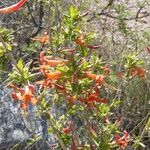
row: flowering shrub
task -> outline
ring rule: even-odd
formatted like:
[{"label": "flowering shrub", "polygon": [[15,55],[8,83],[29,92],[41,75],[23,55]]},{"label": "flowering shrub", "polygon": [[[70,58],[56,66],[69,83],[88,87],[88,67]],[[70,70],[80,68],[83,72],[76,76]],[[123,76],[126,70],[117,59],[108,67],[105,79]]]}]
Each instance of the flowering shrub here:
[{"label": "flowering shrub", "polygon": [[[83,32],[78,23],[83,19],[76,7],[71,6],[67,15],[65,16],[63,24],[63,31],[61,34],[61,40],[56,38],[53,39],[56,44],[53,48],[57,48],[57,45],[64,45],[58,51],[56,56],[53,50],[50,50],[52,37],[46,32],[34,38],[31,38],[32,42],[39,43],[41,48],[39,54],[37,52],[38,60],[33,71],[30,67],[32,65],[28,62],[25,66],[22,59],[20,59],[17,64],[12,54],[7,48],[6,42],[1,36],[1,39],[3,46],[7,52],[15,70],[9,73],[9,86],[13,89],[12,98],[19,103],[22,110],[27,113],[29,109],[28,106],[31,104],[38,108],[38,114],[43,115],[47,120],[49,126],[48,131],[54,135],[58,141],[58,149],[68,150],[69,149],[75,150],[80,149],[92,149],[107,150],[115,148],[126,149],[130,145],[136,141],[126,129],[121,128],[121,119],[118,115],[116,116],[115,111],[121,103],[121,98],[119,99],[116,97],[109,96],[121,91],[120,87],[116,87],[112,80],[112,74],[119,80],[127,82],[134,80],[135,76],[141,80],[145,80],[146,72],[144,68],[143,69],[144,63],[138,57],[138,53],[129,55],[124,58],[124,63],[120,72],[115,72],[108,63],[98,56],[98,50],[101,49],[101,44],[93,45],[91,41],[95,38],[95,34],[91,33]],[[23,6],[26,0],[22,0],[14,5],[4,9],[0,9],[0,13],[11,13],[16,11]],[[59,113],[54,116],[51,113],[54,104],[58,110],[58,106],[65,110],[64,113]]]}]

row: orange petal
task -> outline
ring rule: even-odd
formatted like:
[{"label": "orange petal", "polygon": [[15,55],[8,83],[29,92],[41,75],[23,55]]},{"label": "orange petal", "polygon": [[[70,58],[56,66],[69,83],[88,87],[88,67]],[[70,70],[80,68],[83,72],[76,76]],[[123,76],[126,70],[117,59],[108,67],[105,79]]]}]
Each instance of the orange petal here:
[{"label": "orange petal", "polygon": [[73,104],[75,104],[76,96],[71,96],[70,98],[70,102]]},{"label": "orange petal", "polygon": [[43,57],[45,56],[45,52],[43,51],[41,51],[40,54],[40,63],[43,64],[44,64],[44,62]]},{"label": "orange petal", "polygon": [[11,6],[5,8],[1,8],[0,10],[0,14],[5,14],[14,12],[21,8],[27,1],[28,0],[20,0],[18,3]]},{"label": "orange petal", "polygon": [[49,41],[49,36],[47,35],[43,35],[43,36],[32,38],[32,40],[40,42],[42,44],[43,44]]},{"label": "orange petal", "polygon": [[97,102],[104,103],[108,103],[108,100],[103,98],[101,98],[97,100]]},{"label": "orange petal", "polygon": [[93,94],[89,96],[89,101],[97,101],[98,99],[98,97]]},{"label": "orange petal", "polygon": [[94,102],[89,102],[88,104],[87,102],[87,107],[90,108],[94,108],[95,105]]},{"label": "orange petal", "polygon": [[18,98],[18,100],[23,100],[24,99],[24,95],[23,95],[19,92],[20,93],[16,93],[16,95]]},{"label": "orange petal", "polygon": [[101,45],[88,45],[87,47],[91,49],[96,49],[101,48]]},{"label": "orange petal", "polygon": [[28,96],[33,95],[32,91],[33,92],[32,90],[34,90],[30,87],[26,85],[25,88],[25,95],[30,95]]},{"label": "orange petal", "polygon": [[52,84],[59,90],[65,91],[63,90],[65,90],[64,86],[56,84]]},{"label": "orange petal", "polygon": [[26,100],[27,101],[23,101],[25,102],[20,105],[21,109],[26,110],[28,106],[28,101]]},{"label": "orange petal", "polygon": [[44,72],[44,74],[48,79],[55,80],[61,78],[63,75],[63,73],[62,73],[58,71],[53,73],[48,73]]},{"label": "orange petal", "polygon": [[110,74],[110,70],[107,65],[106,67],[105,65],[104,71],[106,72],[106,76],[108,76]]},{"label": "orange petal", "polygon": [[87,103],[88,101],[89,103],[89,99],[87,98],[81,98],[80,96],[79,101]]},{"label": "orange petal", "polygon": [[16,93],[14,92],[13,91],[12,95],[11,95],[14,100],[18,100],[18,97]]},{"label": "orange petal", "polygon": [[20,108],[21,106],[21,109],[26,110],[28,106],[25,104],[21,104]]},{"label": "orange petal", "polygon": [[34,97],[30,98],[30,100],[31,104],[35,105],[38,101],[35,97]]},{"label": "orange petal", "polygon": [[54,67],[58,65],[65,65],[65,61],[63,60],[58,60],[50,59],[52,60],[48,59],[45,55],[45,57],[43,57],[43,60],[46,64],[52,66],[50,67]]},{"label": "orange petal", "polygon": [[29,89],[33,95],[34,93],[34,86],[30,84],[29,86],[28,84]]},{"label": "orange petal", "polygon": [[100,75],[98,75],[90,73],[85,73],[84,76],[90,78],[94,80],[101,85],[104,79],[104,76]]},{"label": "orange petal", "polygon": [[119,71],[117,75],[119,78],[123,78],[125,73],[122,71],[120,73]]},{"label": "orange petal", "polygon": [[97,75],[90,73],[85,73],[84,76],[95,80],[97,79]]}]

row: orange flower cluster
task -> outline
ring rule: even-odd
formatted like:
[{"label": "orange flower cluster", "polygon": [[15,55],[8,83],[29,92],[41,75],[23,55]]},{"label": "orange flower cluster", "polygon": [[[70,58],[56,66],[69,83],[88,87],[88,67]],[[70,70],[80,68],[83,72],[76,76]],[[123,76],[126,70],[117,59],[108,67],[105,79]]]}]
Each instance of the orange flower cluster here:
[{"label": "orange flower cluster", "polygon": [[[43,50],[40,54],[40,63],[41,63],[40,67],[40,71],[42,72],[46,79],[45,79],[41,81],[36,82],[37,84],[41,84],[42,85],[42,89],[45,88],[49,88],[53,87],[63,92],[65,96],[68,101],[69,104],[75,104],[75,102],[76,96],[74,96],[67,91],[65,87],[65,85],[61,85],[54,82],[53,81],[60,79],[62,76],[63,78],[63,73],[59,71],[51,72],[50,72],[46,69],[50,67],[55,67],[59,65],[63,66],[66,65],[67,62],[70,62],[66,60],[56,59],[50,59],[50,57],[45,55],[45,53]],[[94,106],[96,102],[102,103],[106,103],[109,101],[105,99],[99,97],[99,92],[98,88],[97,88],[94,94],[89,92],[86,93],[86,98],[83,98],[79,97],[79,101],[86,103],[88,107],[92,107]],[[110,72],[110,70],[107,66],[103,68],[105,72],[105,75],[106,76],[93,74],[89,72],[84,72],[82,78],[88,78],[93,80],[97,83],[96,84],[97,87],[102,85],[103,83],[104,78],[108,76]],[[73,73],[71,81],[72,83],[77,82],[78,78],[78,75],[75,73]]]},{"label": "orange flower cluster", "polygon": [[40,63],[44,65],[45,67],[46,65],[49,66],[54,67],[58,65],[62,65],[62,66],[66,64],[66,63],[68,61],[64,60],[56,59],[58,60],[54,59],[49,59],[49,57],[47,56],[45,56],[45,52],[43,50],[40,54]]},{"label": "orange flower cluster", "polygon": [[76,44],[82,46],[86,46],[86,40],[85,42],[86,35],[87,34],[83,33],[82,34],[78,36],[76,40]]},{"label": "orange flower cluster", "polygon": [[45,56],[45,52],[43,50],[40,54],[40,61],[42,65],[40,66],[40,70],[44,75],[47,79],[52,80],[56,80],[62,77],[63,75],[63,73],[59,71],[53,72],[47,72],[46,69],[48,67],[54,67],[58,65],[65,65],[66,61],[64,60],[57,59],[59,60],[53,59],[49,59],[47,58],[49,57]]},{"label": "orange flower cluster", "polygon": [[83,33],[77,37],[76,41],[75,41],[77,45],[86,47],[92,49],[96,49],[101,48],[101,45],[87,45],[86,40],[86,33]]},{"label": "orange flower cluster", "polygon": [[105,76],[101,75],[92,74],[92,73],[87,72],[83,74],[85,75],[84,76],[88,78],[93,79],[95,81],[96,81],[97,84],[102,85],[103,81]]},{"label": "orange flower cluster", "polygon": [[24,110],[26,110],[28,106],[28,104],[29,102],[34,105],[36,104],[38,100],[37,99],[34,95],[34,86],[32,85],[26,85],[24,89],[22,89],[16,86],[12,85],[13,89],[14,87],[14,92],[12,94],[12,98],[15,100],[19,100],[24,102],[22,103],[21,104],[21,108]]},{"label": "orange flower cluster", "polygon": [[119,71],[117,75],[119,78],[123,78],[124,76],[124,72],[122,71],[120,73]]},{"label": "orange flower cluster", "polygon": [[73,124],[70,120],[68,123],[68,126],[62,129],[62,130],[64,134],[68,134],[71,133],[72,129],[73,131]]},{"label": "orange flower cluster", "polygon": [[[138,75],[139,75],[140,78],[144,79],[145,77],[145,70],[139,67],[134,67],[130,69],[129,72],[131,76],[131,79]],[[122,71],[118,73],[118,77],[120,78],[124,78],[125,77],[125,73]]]},{"label": "orange flower cluster", "polygon": [[124,131],[123,132],[124,135],[122,137],[120,136],[121,135],[115,134],[115,144],[119,145],[121,149],[125,149],[128,145],[127,138],[129,138],[129,135],[127,131],[126,130]]},{"label": "orange flower cluster", "polygon": [[38,84],[42,85],[42,89],[46,88],[50,88],[53,87],[59,90],[65,90],[64,86],[60,85],[59,85],[52,81],[54,81],[60,79],[63,75],[63,73],[59,71],[51,72],[47,71],[47,68],[50,67],[55,67],[59,65],[63,65],[62,66],[66,64],[67,61],[58,59],[52,59],[48,56],[45,56],[45,52],[43,50],[40,54],[40,64],[41,62],[40,68],[40,72],[42,72],[46,79],[39,81],[35,82]]},{"label": "orange flower cluster", "polygon": [[42,44],[44,44],[48,42],[49,42],[49,37],[47,32],[44,32],[42,36],[38,37],[32,38],[33,41],[37,41]]},{"label": "orange flower cluster", "polygon": [[88,104],[86,105],[90,108],[93,108],[95,104],[95,102],[102,103],[106,103],[109,101],[107,99],[101,98],[99,96],[99,89],[98,86],[93,94],[91,92],[87,91],[86,94],[86,98],[83,98],[79,97],[79,101],[84,102],[86,104]]},{"label": "orange flower cluster", "polygon": [[0,10],[0,14],[6,14],[14,12],[20,9],[27,1],[28,0],[20,0],[18,3],[11,6],[5,8],[1,8]]},{"label": "orange flower cluster", "polygon": [[131,74],[132,78],[136,76],[137,75],[139,75],[143,80],[145,76],[145,70],[141,68],[137,67],[136,67],[132,69],[131,70]]}]

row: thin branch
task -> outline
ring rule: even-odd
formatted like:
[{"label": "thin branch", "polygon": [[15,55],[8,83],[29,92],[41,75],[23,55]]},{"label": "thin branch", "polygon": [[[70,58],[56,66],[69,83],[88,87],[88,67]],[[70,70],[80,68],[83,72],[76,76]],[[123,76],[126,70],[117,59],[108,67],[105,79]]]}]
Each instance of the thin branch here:
[{"label": "thin branch", "polygon": [[64,150],[68,150],[67,149],[63,141],[62,140],[60,135],[54,124],[53,119],[50,114],[47,113],[46,115],[49,115],[47,117],[49,118],[48,121],[50,125],[53,130],[55,135],[56,135],[57,139],[58,140],[60,144],[62,149]]},{"label": "thin branch", "polygon": [[37,27],[41,28],[42,27],[38,25],[41,23],[38,24],[35,20],[32,13],[30,6],[28,2],[26,2],[27,7],[32,20],[33,24]]},{"label": "thin branch", "polygon": [[[97,15],[93,14],[93,17],[92,17],[86,21],[88,22],[92,21],[95,17],[96,19],[96,15],[101,16],[103,15],[104,16],[114,19],[119,19],[119,17],[118,16],[114,16],[105,12],[102,10],[101,12],[96,14]],[[124,20],[130,21],[133,20],[140,19],[150,16],[150,13],[148,13],[142,16],[140,16],[136,14],[136,17],[126,17],[122,19]]]},{"label": "thin branch", "polygon": [[52,37],[52,27],[51,22],[52,10],[51,9],[52,5],[52,1],[50,0],[49,0],[49,4],[48,15],[48,29],[49,37],[50,47],[53,52],[52,53],[53,57],[55,57],[54,54],[55,54],[53,49],[53,45],[51,44],[53,44]]},{"label": "thin branch", "polygon": [[43,7],[43,1],[41,0],[40,3],[40,8],[39,13],[40,11],[39,18],[39,23],[38,24],[36,23],[31,11],[30,7],[29,6],[27,2],[28,9],[32,19],[33,23],[33,24],[36,25],[34,26],[39,28],[35,31],[37,32],[35,32],[31,35],[25,39],[26,43],[29,44],[31,40],[29,39],[36,37],[39,33],[39,31],[40,33],[42,29],[44,29],[44,27],[42,27],[42,25],[43,21],[42,23],[44,14]]}]

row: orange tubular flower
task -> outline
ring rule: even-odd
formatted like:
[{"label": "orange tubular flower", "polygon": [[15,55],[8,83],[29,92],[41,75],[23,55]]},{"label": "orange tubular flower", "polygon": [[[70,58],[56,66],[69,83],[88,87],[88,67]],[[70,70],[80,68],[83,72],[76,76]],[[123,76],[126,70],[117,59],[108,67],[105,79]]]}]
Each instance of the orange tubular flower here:
[{"label": "orange tubular flower", "polygon": [[117,75],[119,78],[124,78],[125,73],[122,71],[120,72],[118,72]]},{"label": "orange tubular flower", "polygon": [[45,53],[46,52],[42,51],[40,53],[40,63],[43,64],[44,64],[44,59],[43,59],[45,55]]},{"label": "orange tubular flower", "polygon": [[109,101],[107,99],[101,98],[97,96],[96,96],[93,94],[91,95],[87,98],[80,98],[78,99],[82,102],[88,103],[89,102],[96,102],[103,103],[107,103]]},{"label": "orange tubular flower", "polygon": [[89,92],[87,92],[87,98],[80,98],[78,99],[82,102],[84,102],[88,104],[89,102],[89,107],[91,105],[92,107],[93,103],[93,102],[106,103],[108,102],[108,100],[103,98],[100,98],[99,95],[99,89],[97,88],[94,94],[92,94]]},{"label": "orange tubular flower", "polygon": [[125,149],[128,145],[127,138],[129,138],[129,135],[127,131],[126,130],[122,132],[124,133],[123,137],[119,136],[121,135],[116,134],[115,137],[115,144],[119,145],[121,148],[121,149]]},{"label": "orange tubular flower", "polygon": [[69,96],[69,98],[68,99],[70,104],[75,104],[76,96]]},{"label": "orange tubular flower", "polygon": [[45,43],[49,42],[49,37],[47,32],[43,32],[45,33],[41,36],[39,37],[32,38],[33,41],[37,41],[41,43],[41,44],[45,44]]},{"label": "orange tubular flower", "polygon": [[101,48],[101,45],[88,45],[87,47],[91,49],[96,49]]},{"label": "orange tubular flower", "polygon": [[45,52],[43,50],[40,54],[40,60],[41,64],[48,65],[52,67],[54,67],[58,65],[66,65],[64,64],[68,61],[63,60],[53,59],[48,59],[48,56],[45,56]]},{"label": "orange tubular flower", "polygon": [[130,71],[131,75],[132,78],[136,76],[137,75],[139,75],[143,80],[145,76],[145,70],[138,67],[136,67],[134,68]]},{"label": "orange tubular flower", "polygon": [[65,91],[65,87],[64,86],[53,83],[54,87],[59,90],[61,91]]},{"label": "orange tubular flower", "polygon": [[57,72],[49,73],[48,73],[44,71],[44,76],[45,74],[46,78],[53,80],[56,80],[62,77],[63,75],[63,73],[58,71]]},{"label": "orange tubular flower", "polygon": [[62,129],[63,133],[68,134],[72,131],[69,129],[71,128],[67,127]]},{"label": "orange tubular flower", "polygon": [[15,100],[19,100],[18,99],[17,93],[13,92],[12,94],[12,98]]},{"label": "orange tubular flower", "polygon": [[5,8],[1,8],[0,10],[0,14],[6,14],[14,12],[20,9],[27,1],[28,0],[20,0],[18,3],[11,6]]},{"label": "orange tubular flower", "polygon": [[145,70],[138,67],[136,69],[139,75],[143,80],[145,76]]},{"label": "orange tubular flower", "polygon": [[61,65],[65,65],[65,61],[63,60],[62,60],[48,59],[45,55],[45,57],[43,57],[43,61],[48,65],[52,67],[54,67],[61,64]]},{"label": "orange tubular flower", "polygon": [[88,78],[90,78],[96,81],[96,83],[99,83],[97,84],[102,85],[104,78],[104,76],[100,75],[98,75],[90,73],[85,73],[84,76]]},{"label": "orange tubular flower", "polygon": [[105,65],[104,70],[106,72],[106,76],[108,76],[110,74],[110,70],[107,65],[106,67]]},{"label": "orange tubular flower", "polygon": [[73,124],[69,121],[68,125],[69,124],[66,128],[64,128],[62,129],[63,133],[68,134],[71,132],[73,128]]},{"label": "orange tubular flower", "polygon": [[34,95],[34,87],[31,85],[27,85],[23,91],[23,89],[17,90],[19,92],[13,92],[12,94],[12,98],[15,100],[21,100],[25,101],[21,104],[21,108],[25,110],[26,110],[28,106],[28,104],[29,100],[31,104],[35,105],[37,102],[37,100]]},{"label": "orange tubular flower", "polygon": [[86,34],[85,33],[81,34],[80,36],[78,36],[76,40],[76,44],[82,46],[86,46],[86,41],[85,40]]},{"label": "orange tubular flower", "polygon": [[137,70],[132,70],[131,73],[131,77],[134,78],[137,74],[138,73]]}]

